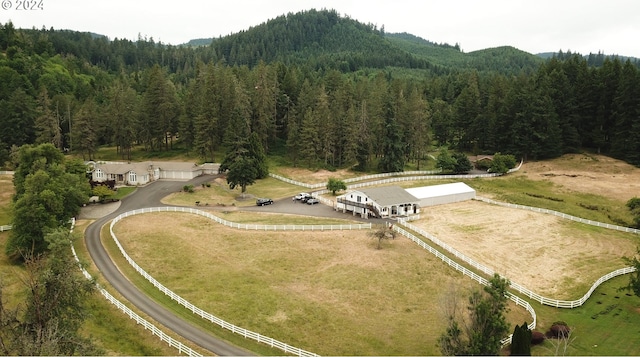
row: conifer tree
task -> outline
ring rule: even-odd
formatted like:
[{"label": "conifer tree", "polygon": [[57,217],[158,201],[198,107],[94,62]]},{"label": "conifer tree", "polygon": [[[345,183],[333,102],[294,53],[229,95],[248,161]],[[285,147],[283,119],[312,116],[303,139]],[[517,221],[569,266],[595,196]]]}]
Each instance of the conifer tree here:
[{"label": "conifer tree", "polygon": [[386,106],[385,131],[383,138],[382,136],[383,150],[384,155],[380,159],[379,167],[382,172],[400,172],[404,171],[405,159],[405,147],[403,143],[402,132],[400,127],[395,117],[395,113],[392,102],[388,101]]},{"label": "conifer tree", "polygon": [[510,356],[531,356],[531,344],[532,332],[525,321],[522,326],[517,325],[515,326],[510,347]]},{"label": "conifer tree", "polygon": [[35,120],[35,125],[37,134],[36,143],[39,144],[48,143],[53,144],[57,149],[62,149],[62,131],[60,125],[60,121],[56,113],[51,110],[51,102],[47,90],[43,87],[40,92],[38,109],[39,113]]}]

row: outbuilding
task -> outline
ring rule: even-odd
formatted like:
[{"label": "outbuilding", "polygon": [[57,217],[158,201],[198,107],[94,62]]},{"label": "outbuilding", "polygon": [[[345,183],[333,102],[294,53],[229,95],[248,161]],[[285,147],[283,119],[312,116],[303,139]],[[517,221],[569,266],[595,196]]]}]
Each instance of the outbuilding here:
[{"label": "outbuilding", "polygon": [[472,199],[476,197],[476,191],[464,183],[460,182],[455,183],[411,188],[405,189],[408,193],[416,197],[419,201],[420,207],[432,206],[442,204],[458,202]]},{"label": "outbuilding", "polygon": [[336,209],[345,212],[349,211],[354,215],[358,214],[365,218],[371,216],[379,218],[408,217],[419,213],[418,199],[399,186],[385,186],[372,188],[356,190],[347,193],[337,197],[336,204]]}]

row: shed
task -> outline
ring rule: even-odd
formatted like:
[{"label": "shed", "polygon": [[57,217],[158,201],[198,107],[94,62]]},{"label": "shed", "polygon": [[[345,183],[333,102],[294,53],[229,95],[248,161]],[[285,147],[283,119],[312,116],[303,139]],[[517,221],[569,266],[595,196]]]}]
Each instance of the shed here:
[{"label": "shed", "polygon": [[420,206],[423,207],[449,203],[458,202],[475,198],[476,194],[475,190],[464,183],[460,182],[454,183],[419,187],[406,189],[407,192],[419,199]]}]

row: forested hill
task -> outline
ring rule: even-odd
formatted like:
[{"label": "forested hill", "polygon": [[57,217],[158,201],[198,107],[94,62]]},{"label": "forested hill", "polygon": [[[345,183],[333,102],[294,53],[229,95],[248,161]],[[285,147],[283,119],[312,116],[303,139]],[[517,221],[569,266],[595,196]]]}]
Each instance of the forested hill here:
[{"label": "forested hill", "polygon": [[254,66],[261,60],[268,63],[275,61],[291,64],[308,64],[316,68],[326,67],[346,72],[353,71],[364,68],[383,68],[391,66],[395,67],[427,69],[431,67],[430,61],[412,54],[397,46],[384,36],[384,30],[370,24],[364,24],[347,17],[342,17],[334,10],[311,10],[292,14],[283,15],[247,30],[215,40],[210,45],[218,56],[223,57],[228,64]]},{"label": "forested hill", "polygon": [[407,33],[401,33],[399,34],[386,34],[386,36],[394,45],[415,56],[431,63],[436,66],[444,67],[455,70],[464,69],[474,69],[480,71],[490,71],[508,74],[516,74],[523,71],[530,73],[536,70],[544,60],[537,56],[517,49],[513,47],[507,46],[485,49],[467,53],[461,52],[459,44],[453,46],[448,44],[437,44]]},{"label": "forested hill", "polygon": [[135,41],[112,39],[89,33],[42,29],[18,30],[10,23],[0,25],[0,163],[8,162],[12,148],[26,144],[47,142],[92,157],[100,145],[116,145],[123,159],[129,159],[132,148],[140,147],[149,152],[168,150],[175,144],[212,162],[237,139],[256,133],[266,153],[286,155],[295,165],[332,168],[357,166],[366,170],[385,158],[384,172],[404,168],[387,166],[412,160],[418,167],[426,152],[440,146],[473,153],[507,153],[528,159],[550,158],[569,152],[592,150],[640,165],[640,71],[636,62],[605,58],[599,66],[579,55],[564,55],[544,60],[508,46],[463,54],[456,46],[434,43],[406,34],[387,34],[381,29],[340,16],[334,11],[310,11],[282,16],[234,35],[216,39],[212,44],[198,47],[165,45],[146,38]]},{"label": "forested hill", "polygon": [[[223,57],[227,64],[255,66],[260,60],[268,63],[277,61],[289,64],[306,64],[314,68],[327,68],[336,69],[342,72],[350,72],[366,68],[385,68],[390,67],[416,69],[425,69],[438,74],[463,69],[475,69],[481,71],[495,71],[508,74],[514,74],[523,71],[531,72],[537,69],[544,60],[534,55],[511,47],[501,47],[466,53],[461,52],[459,45],[438,44],[407,33],[387,33],[371,24],[364,24],[345,16],[341,16],[334,10],[311,10],[281,16],[244,31],[217,39],[209,39],[210,47],[217,57]],[[188,43],[191,46],[202,46],[207,40],[200,40]]]}]

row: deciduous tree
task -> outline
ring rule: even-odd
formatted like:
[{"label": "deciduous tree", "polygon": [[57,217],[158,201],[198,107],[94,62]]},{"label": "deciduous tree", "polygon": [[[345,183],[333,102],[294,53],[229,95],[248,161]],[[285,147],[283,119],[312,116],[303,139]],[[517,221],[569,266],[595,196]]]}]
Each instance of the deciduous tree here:
[{"label": "deciduous tree", "polygon": [[[438,339],[438,345],[444,355],[498,355],[501,347],[501,339],[505,337],[509,329],[505,314],[507,310],[507,289],[509,285],[509,281],[495,274],[483,291],[473,291],[470,296],[466,315],[459,316],[454,312],[449,312],[447,317],[448,323],[446,330]],[[456,306],[453,311],[458,311]]]},{"label": "deciduous tree", "polygon": [[80,329],[88,313],[87,299],[95,290],[95,284],[82,275],[70,251],[71,236],[67,229],[56,229],[45,236],[49,250],[46,254],[31,255],[27,257],[22,280],[25,285],[26,297],[23,304],[14,309],[9,309],[0,301],[0,351],[5,355],[97,355],[102,353],[91,340],[81,334]]},{"label": "deciduous tree", "polygon": [[82,204],[89,200],[90,186],[86,179],[82,164],[73,160],[65,160],[64,156],[51,144],[42,144],[38,146],[22,146],[18,153],[17,169],[14,175],[14,185],[16,189],[12,229],[5,248],[8,255],[13,259],[18,259],[25,256],[41,254],[48,249],[48,245],[44,238],[49,231],[66,225],[70,218],[76,216]]},{"label": "deciduous tree", "polygon": [[329,178],[327,185],[327,189],[332,192],[332,193],[335,197],[337,191],[343,190],[347,190],[346,184],[341,180],[334,178]]},{"label": "deciduous tree", "polygon": [[623,260],[628,264],[636,269],[635,272],[631,273],[628,285],[622,288],[623,290],[632,291],[636,296],[640,297],[640,258],[639,260],[640,254],[640,245],[636,250],[636,255],[632,257],[624,257]]}]

